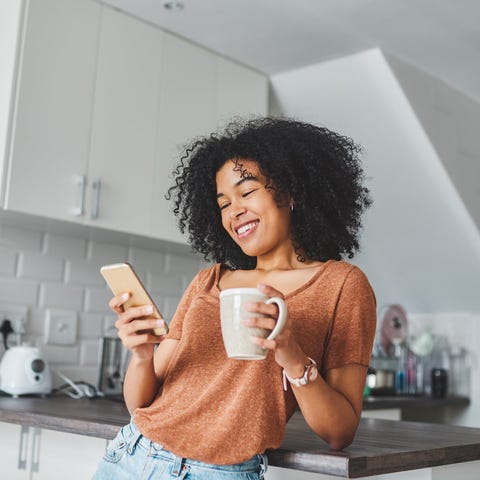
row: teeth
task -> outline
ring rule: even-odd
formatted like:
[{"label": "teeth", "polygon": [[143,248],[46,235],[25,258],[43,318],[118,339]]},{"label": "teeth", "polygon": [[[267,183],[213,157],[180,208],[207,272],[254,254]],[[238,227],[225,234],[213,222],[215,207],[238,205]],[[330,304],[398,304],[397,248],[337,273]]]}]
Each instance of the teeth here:
[{"label": "teeth", "polygon": [[258,222],[253,222],[239,228],[237,231],[238,234],[242,234],[248,231],[256,226]]}]

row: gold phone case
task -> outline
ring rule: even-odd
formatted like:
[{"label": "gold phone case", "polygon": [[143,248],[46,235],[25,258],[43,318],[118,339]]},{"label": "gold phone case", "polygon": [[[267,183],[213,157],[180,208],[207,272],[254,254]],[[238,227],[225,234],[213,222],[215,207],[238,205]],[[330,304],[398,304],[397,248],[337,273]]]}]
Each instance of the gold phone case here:
[{"label": "gold phone case", "polygon": [[[115,296],[127,292],[131,294],[130,298],[123,304],[125,308],[135,307],[149,304],[153,305],[154,312],[150,316],[154,318],[163,319],[163,317],[143,285],[140,279],[130,264],[126,263],[121,263],[103,266],[100,271],[105,280]],[[165,326],[153,329],[153,333],[160,336],[168,333],[168,327],[166,323]]]}]

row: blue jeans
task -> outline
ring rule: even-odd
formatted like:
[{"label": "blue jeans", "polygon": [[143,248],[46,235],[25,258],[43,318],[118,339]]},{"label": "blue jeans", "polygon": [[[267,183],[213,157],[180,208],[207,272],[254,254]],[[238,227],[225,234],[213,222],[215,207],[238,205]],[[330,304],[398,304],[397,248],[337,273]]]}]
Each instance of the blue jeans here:
[{"label": "blue jeans", "polygon": [[267,458],[263,455],[256,455],[246,462],[230,465],[214,465],[179,457],[166,450],[160,445],[144,437],[132,422],[122,428],[108,447],[103,458],[92,480],[229,480],[262,480],[267,467]]}]

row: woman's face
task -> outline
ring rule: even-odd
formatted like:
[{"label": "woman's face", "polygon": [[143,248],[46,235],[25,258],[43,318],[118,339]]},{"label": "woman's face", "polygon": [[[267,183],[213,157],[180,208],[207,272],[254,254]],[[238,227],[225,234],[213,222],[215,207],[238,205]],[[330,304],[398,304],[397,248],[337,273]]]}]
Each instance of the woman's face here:
[{"label": "woman's face", "polygon": [[242,167],[236,169],[234,161],[227,161],[216,174],[217,200],[221,215],[222,223],[225,229],[246,255],[257,257],[276,253],[283,250],[287,252],[293,250],[290,233],[290,209],[287,201],[284,206],[278,206],[275,200],[275,192],[272,188],[266,189],[266,178],[261,174],[256,162],[241,158],[238,163]]}]

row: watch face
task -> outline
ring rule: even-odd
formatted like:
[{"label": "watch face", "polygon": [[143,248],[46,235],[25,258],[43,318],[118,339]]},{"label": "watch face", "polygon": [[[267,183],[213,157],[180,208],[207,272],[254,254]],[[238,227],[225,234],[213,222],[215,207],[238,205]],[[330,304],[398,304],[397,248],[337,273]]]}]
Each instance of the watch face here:
[{"label": "watch face", "polygon": [[308,382],[313,382],[318,376],[318,370],[316,365],[311,365],[308,370],[308,376],[307,374]]}]

